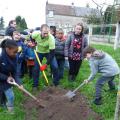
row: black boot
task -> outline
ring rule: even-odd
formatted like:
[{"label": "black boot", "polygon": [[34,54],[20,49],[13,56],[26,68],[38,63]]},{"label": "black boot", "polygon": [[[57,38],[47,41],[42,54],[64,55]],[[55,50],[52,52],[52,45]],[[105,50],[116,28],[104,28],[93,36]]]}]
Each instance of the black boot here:
[{"label": "black boot", "polygon": [[75,81],[76,77],[75,75],[72,75],[72,81]]},{"label": "black boot", "polygon": [[68,81],[72,81],[72,75],[69,75],[68,77]]},{"label": "black boot", "polygon": [[101,96],[100,98],[97,98],[92,102],[97,105],[101,105],[102,103],[101,98],[102,100]]}]

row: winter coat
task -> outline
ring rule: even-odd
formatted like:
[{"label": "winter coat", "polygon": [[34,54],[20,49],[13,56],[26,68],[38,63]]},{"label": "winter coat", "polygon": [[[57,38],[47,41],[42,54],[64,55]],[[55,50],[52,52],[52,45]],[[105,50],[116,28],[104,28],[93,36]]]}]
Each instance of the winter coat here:
[{"label": "winter coat", "polygon": [[56,58],[60,59],[64,59],[64,51],[65,45],[65,41],[60,41],[57,37],[55,40],[55,54]]},{"label": "winter coat", "polygon": [[10,26],[8,27],[7,28],[5,34],[7,36],[11,36],[12,37],[13,36],[13,32],[16,31],[16,28]]},{"label": "winter coat", "polygon": [[[65,43],[65,52],[64,50],[65,54],[65,57],[69,57],[72,56],[73,52],[73,45],[71,44],[72,42],[75,38],[75,36],[73,32],[71,35],[69,35]],[[83,57],[82,52],[85,47],[88,46],[88,42],[87,37],[83,34],[82,36],[83,40],[82,41],[81,54],[81,58],[80,58],[82,61]]]},{"label": "winter coat", "polygon": [[7,78],[10,76],[12,76],[18,84],[21,84],[21,80],[20,82],[19,80],[16,73],[16,67],[17,65],[16,58],[12,59],[9,57],[4,49],[0,48],[0,91],[4,91],[10,88],[12,86],[8,83],[7,82]]}]

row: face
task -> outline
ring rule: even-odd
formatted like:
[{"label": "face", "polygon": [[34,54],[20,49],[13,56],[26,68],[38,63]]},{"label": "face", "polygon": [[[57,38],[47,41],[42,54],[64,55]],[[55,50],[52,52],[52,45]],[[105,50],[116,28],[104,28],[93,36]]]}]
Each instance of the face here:
[{"label": "face", "polygon": [[87,53],[86,55],[86,59],[90,59],[92,54],[91,53]]},{"label": "face", "polygon": [[50,32],[53,36],[55,34],[53,30],[51,29],[50,28]]},{"label": "face", "polygon": [[82,31],[82,26],[76,25],[75,30],[75,34],[80,34]]},{"label": "face", "polygon": [[64,34],[62,31],[58,31],[57,33],[57,37],[58,39],[62,39]]},{"label": "face", "polygon": [[15,21],[11,24],[11,28],[12,27],[16,28],[16,22]]},{"label": "face", "polygon": [[9,57],[14,58],[16,57],[18,51],[18,47],[13,47],[15,48],[6,48],[6,51],[9,56]]},{"label": "face", "polygon": [[49,28],[45,27],[44,27],[41,32],[42,37],[44,38],[48,37],[50,29],[49,31]]},{"label": "face", "polygon": [[13,33],[13,39],[15,40],[19,40],[21,37],[20,33]]}]

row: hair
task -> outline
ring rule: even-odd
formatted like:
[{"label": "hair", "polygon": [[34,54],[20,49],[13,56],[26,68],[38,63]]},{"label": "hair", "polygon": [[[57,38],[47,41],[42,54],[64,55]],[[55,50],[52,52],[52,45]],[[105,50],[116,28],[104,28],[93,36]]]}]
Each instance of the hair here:
[{"label": "hair", "polygon": [[87,53],[94,53],[92,52],[96,51],[96,49],[90,46],[88,46],[84,48],[83,51],[83,56],[85,57]]},{"label": "hair", "polygon": [[20,32],[18,31],[14,31],[13,34],[20,34]]},{"label": "hair", "polygon": [[82,28],[82,33],[84,31],[84,27],[82,23],[78,23],[74,26],[76,27],[77,26],[81,26]]},{"label": "hair", "polygon": [[50,26],[50,30],[53,30],[51,31],[56,32],[56,26]]},{"label": "hair", "polygon": [[10,39],[6,39],[2,41],[0,47],[4,49],[7,48],[14,48],[19,46],[17,44],[16,41]]},{"label": "hair", "polygon": [[9,21],[8,27],[9,26],[15,22],[16,22],[16,20],[13,20]]},{"label": "hair", "polygon": [[64,33],[63,29],[61,28],[60,28],[55,31],[60,32]]},{"label": "hair", "polygon": [[48,28],[50,27],[46,24],[42,24],[40,28],[41,32],[43,29],[44,28]]}]

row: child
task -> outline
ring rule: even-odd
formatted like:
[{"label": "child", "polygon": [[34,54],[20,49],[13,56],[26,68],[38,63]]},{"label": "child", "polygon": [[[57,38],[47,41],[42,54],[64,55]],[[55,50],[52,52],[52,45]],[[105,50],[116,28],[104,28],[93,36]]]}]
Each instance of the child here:
[{"label": "child", "polygon": [[[13,112],[14,106],[14,94],[12,89],[12,85],[9,83],[12,81],[16,81],[16,84],[17,82],[20,86],[21,84],[21,83],[18,79],[18,77],[16,73],[16,56],[18,49],[18,47],[15,41],[8,39],[4,40],[1,44],[0,53],[0,93],[4,94],[7,100],[7,101],[6,105],[9,112]],[[5,103],[4,101],[1,102]],[[0,97],[2,97],[1,95]]]},{"label": "child", "polygon": [[21,38],[21,35],[18,31],[14,31],[13,34],[13,40],[15,40],[18,46],[17,60],[17,73],[19,76],[21,78],[23,74],[22,75],[23,71],[24,68],[22,68],[23,66],[22,67],[23,62],[25,59],[26,46],[25,45]]},{"label": "child", "polygon": [[27,44],[28,48],[27,46],[26,53],[27,63],[30,80],[33,76],[33,74],[34,62],[35,56],[34,51],[35,43],[31,41],[30,40]]},{"label": "child", "polygon": [[59,78],[62,79],[63,78],[64,70],[65,59],[63,58],[65,58],[64,55],[65,41],[64,39],[63,41],[63,37],[64,33],[62,29],[61,29],[57,30],[57,32],[55,42],[55,56],[57,61],[59,72]]},{"label": "child", "polygon": [[95,100],[93,101],[96,105],[100,105],[101,103],[101,94],[102,86],[106,83],[104,82],[108,82],[108,83],[110,90],[114,90],[115,89],[115,85],[113,81],[116,75],[119,74],[120,70],[119,72],[119,67],[114,59],[108,54],[102,51],[97,50],[94,48],[90,47],[86,47],[83,52],[83,54],[87,59],[89,62],[91,70],[91,73],[87,80],[84,81],[87,83],[94,79],[94,78],[97,73],[101,73],[101,75],[98,79],[96,83],[96,89]]}]

